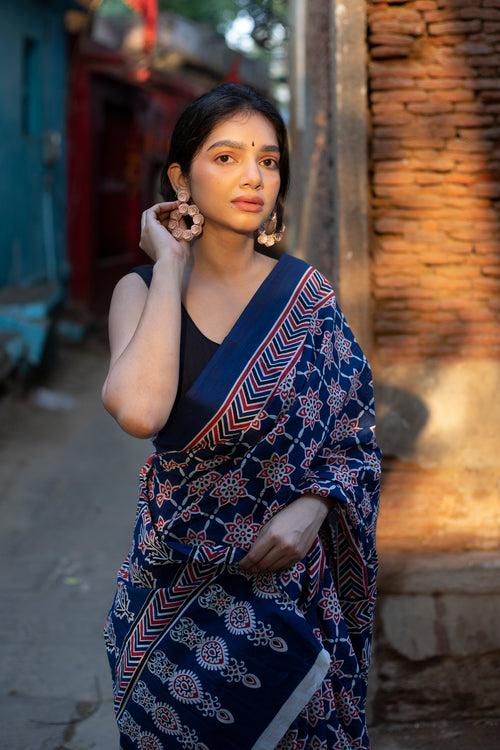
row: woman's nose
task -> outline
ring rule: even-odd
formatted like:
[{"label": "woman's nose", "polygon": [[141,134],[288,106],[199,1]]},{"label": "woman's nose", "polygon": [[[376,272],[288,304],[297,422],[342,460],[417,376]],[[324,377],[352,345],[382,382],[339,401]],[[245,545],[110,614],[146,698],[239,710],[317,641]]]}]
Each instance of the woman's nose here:
[{"label": "woman's nose", "polygon": [[259,184],[262,180],[262,173],[260,168],[258,164],[253,160],[245,162],[242,170],[242,181],[249,182],[253,184]]}]

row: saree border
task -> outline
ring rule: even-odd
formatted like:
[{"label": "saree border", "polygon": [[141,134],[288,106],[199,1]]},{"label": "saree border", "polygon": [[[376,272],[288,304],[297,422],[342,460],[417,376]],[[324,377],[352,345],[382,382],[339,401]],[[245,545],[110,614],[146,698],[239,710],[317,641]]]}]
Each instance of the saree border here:
[{"label": "saree border", "polygon": [[314,664],[282,706],[271,722],[262,733],[250,750],[273,750],[294,720],[311,699],[318,688],[322,683],[330,667],[331,661],[330,655],[326,649],[322,649],[319,653]]},{"label": "saree border", "polygon": [[[311,316],[335,295],[329,282],[316,268],[299,258],[284,253],[249,302],[224,340],[179,402],[175,423],[170,431],[162,428],[163,438],[178,447],[156,447],[157,453],[175,453],[206,448],[213,450],[218,445],[231,442],[235,435],[250,426],[267,402],[284,372],[288,372],[301,352],[310,324]],[[272,283],[272,295],[268,294]]]},{"label": "saree border", "polygon": [[152,590],[130,629],[117,661],[114,697],[114,708],[117,720],[127,705],[128,698],[146,663],[149,653],[169,630],[180,615],[190,604],[195,596],[221,574],[219,566],[214,565],[215,559],[226,562],[231,550],[231,548],[204,560],[194,559],[188,560],[171,587],[163,587]]}]

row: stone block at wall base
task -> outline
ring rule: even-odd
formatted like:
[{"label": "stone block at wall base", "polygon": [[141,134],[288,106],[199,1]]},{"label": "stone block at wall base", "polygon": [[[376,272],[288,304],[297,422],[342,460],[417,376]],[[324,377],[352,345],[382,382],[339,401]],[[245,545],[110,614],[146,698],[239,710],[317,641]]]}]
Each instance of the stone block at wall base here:
[{"label": "stone block at wall base", "polygon": [[473,719],[500,717],[500,551],[476,552],[418,555],[384,554],[380,560],[379,595],[375,636],[375,652],[376,676],[370,709],[372,721],[404,722],[467,718]]}]

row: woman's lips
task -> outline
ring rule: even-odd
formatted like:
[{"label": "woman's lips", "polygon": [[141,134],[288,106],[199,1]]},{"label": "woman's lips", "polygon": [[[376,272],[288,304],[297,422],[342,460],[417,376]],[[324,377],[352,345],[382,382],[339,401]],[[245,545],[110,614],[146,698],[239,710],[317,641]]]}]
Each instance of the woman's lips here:
[{"label": "woman's lips", "polygon": [[231,202],[236,206],[242,210],[246,211],[255,212],[261,212],[263,209],[263,204],[252,202],[240,200],[235,200]]}]

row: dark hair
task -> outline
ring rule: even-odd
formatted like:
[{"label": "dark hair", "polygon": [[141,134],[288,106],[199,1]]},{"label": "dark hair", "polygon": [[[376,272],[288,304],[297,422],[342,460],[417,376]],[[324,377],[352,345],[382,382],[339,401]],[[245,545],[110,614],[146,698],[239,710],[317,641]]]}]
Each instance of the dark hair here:
[{"label": "dark hair", "polygon": [[161,175],[161,193],[165,201],[175,200],[176,195],[166,171],[171,163],[178,163],[184,175],[188,175],[192,161],[213,129],[222,122],[241,112],[258,112],[265,116],[274,127],[280,150],[280,187],[276,203],[277,221],[275,231],[280,231],[282,227],[285,201],[289,186],[289,150],[286,125],[280,113],[272,103],[249,85],[237,83],[222,83],[199,96],[187,105],[175,125],[171,138],[168,156]]}]

